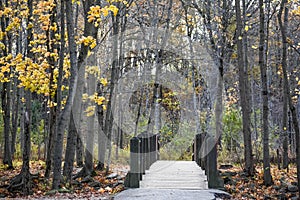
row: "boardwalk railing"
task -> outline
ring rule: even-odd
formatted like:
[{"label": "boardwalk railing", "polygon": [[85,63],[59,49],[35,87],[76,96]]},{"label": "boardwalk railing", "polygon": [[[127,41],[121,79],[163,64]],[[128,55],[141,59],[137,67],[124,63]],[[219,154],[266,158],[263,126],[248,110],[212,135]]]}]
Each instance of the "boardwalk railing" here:
[{"label": "boardwalk railing", "polygon": [[159,159],[159,136],[155,134],[148,134],[144,133],[137,136],[138,137],[133,137],[130,141],[130,171],[127,175],[126,182],[125,180],[125,185],[126,187],[135,188],[139,188],[139,181],[143,179],[142,178],[143,174],[145,174],[145,171],[149,169],[151,165]]},{"label": "boardwalk railing", "polygon": [[205,133],[201,133],[203,134],[197,134],[195,137],[193,144],[193,159],[205,172],[207,176],[208,182],[208,187],[211,188],[219,189],[224,187],[224,185],[223,181],[220,176],[219,173],[217,166],[217,143],[215,137]]},{"label": "boardwalk railing", "polygon": [[[158,135],[150,135],[145,133],[132,138],[130,141],[130,171],[127,175],[125,183],[125,187],[136,188],[140,188],[140,181],[145,173],[145,171],[149,169],[151,165],[159,159],[159,139]],[[215,137],[202,133],[195,136],[193,143],[193,160],[204,170],[208,180],[208,187],[218,189],[223,188],[224,185],[217,168],[217,142],[215,141]]]}]

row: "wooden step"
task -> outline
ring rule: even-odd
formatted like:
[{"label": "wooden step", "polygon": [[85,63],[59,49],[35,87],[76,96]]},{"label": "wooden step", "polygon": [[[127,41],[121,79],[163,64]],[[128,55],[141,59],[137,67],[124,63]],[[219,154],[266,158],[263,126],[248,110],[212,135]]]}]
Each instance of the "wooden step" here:
[{"label": "wooden step", "polygon": [[150,168],[150,169],[146,171],[145,175],[143,175],[143,179],[140,183],[140,188],[151,188],[172,189],[192,189],[196,190],[203,189],[208,189],[207,177],[202,169],[193,161],[156,161]]}]

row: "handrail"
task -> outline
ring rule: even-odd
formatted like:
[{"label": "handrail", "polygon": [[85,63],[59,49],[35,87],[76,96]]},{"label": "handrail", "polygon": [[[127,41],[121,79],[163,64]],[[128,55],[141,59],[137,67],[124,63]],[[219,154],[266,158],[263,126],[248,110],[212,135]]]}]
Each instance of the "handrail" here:
[{"label": "handrail", "polygon": [[145,171],[149,169],[151,165],[159,159],[159,135],[155,134],[151,134],[143,133],[135,137],[133,137],[130,141],[130,170],[127,175],[125,183],[125,187],[134,188],[138,188],[139,186],[139,181],[143,179],[142,178],[143,174],[145,174]]},{"label": "handrail", "polygon": [[219,189],[223,189],[224,187],[224,183],[221,177],[220,176],[217,166],[217,142],[215,141],[215,137],[210,135],[206,133],[201,133],[203,134],[197,134],[194,139],[193,146],[194,151],[193,152],[193,159],[204,171],[205,169],[205,174],[207,175],[208,181],[208,187],[210,188]]},{"label": "handrail", "polygon": [[[151,165],[159,159],[159,135],[155,134],[148,134],[144,133],[134,137],[130,141],[130,171],[127,175],[125,182],[125,187],[134,188],[139,188],[139,183],[145,173],[145,171],[149,169]],[[202,133],[195,136],[193,143],[193,160],[204,170],[208,180],[208,188],[220,189],[224,189],[224,184],[222,179],[217,168],[217,143],[214,137],[206,133]]]}]

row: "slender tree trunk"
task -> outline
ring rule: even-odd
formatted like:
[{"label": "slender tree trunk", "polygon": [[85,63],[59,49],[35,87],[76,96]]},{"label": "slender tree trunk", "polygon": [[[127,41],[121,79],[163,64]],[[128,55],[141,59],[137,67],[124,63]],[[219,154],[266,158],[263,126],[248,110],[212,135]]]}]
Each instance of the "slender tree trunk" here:
[{"label": "slender tree trunk", "polygon": [[[94,150],[94,142],[95,122],[95,113],[93,113],[93,115],[87,117],[87,138],[86,142],[85,161],[85,167],[87,171],[88,174],[91,174],[94,170],[93,160]],[[94,94],[96,90],[96,78],[93,74],[89,74],[87,79],[88,87],[88,95],[90,96]],[[90,102],[90,106],[92,106],[94,103],[95,102]]]},{"label": "slender tree trunk", "polygon": [[[77,138],[77,132],[76,127],[73,116],[72,112],[71,111],[69,126],[68,130],[67,143],[65,155],[65,161],[63,171],[63,175],[68,183],[69,182],[72,181],[71,180],[74,162],[74,158],[76,146]],[[74,136],[75,134],[75,138]]]},{"label": "slender tree trunk", "polygon": [[[288,100],[289,88],[287,82],[283,80],[283,106],[282,130],[283,140],[283,145],[282,143],[283,149],[283,167],[284,169],[288,169],[289,160],[288,155],[288,141],[289,137],[288,132]],[[279,18],[280,16],[279,22],[281,22],[282,26],[281,24],[280,30],[281,32],[285,32],[282,37],[283,46],[282,51],[286,51],[284,52],[282,52],[282,63],[286,65],[287,53],[287,48],[285,43],[284,45],[286,38],[284,38],[286,33],[286,27],[288,22],[287,15],[288,10],[285,10],[284,17],[284,24],[282,24],[282,20],[281,20],[283,9],[282,7],[281,12]],[[281,4],[284,4],[284,0],[282,1],[283,3]]]},{"label": "slender tree trunk", "polygon": [[13,95],[14,97],[12,98],[16,100],[11,102],[13,103],[12,115],[12,134],[11,149],[11,153],[13,157],[16,150],[15,148],[16,144],[17,129],[18,127],[19,112],[20,96],[20,90],[17,86],[17,80],[18,79],[14,78],[14,83],[13,90],[15,94]]},{"label": "slender tree trunk", "polygon": [[[80,104],[79,107],[77,102],[76,104],[76,101],[78,97],[77,92],[77,88],[79,87],[80,83],[79,79],[84,79],[84,74],[83,77],[79,74],[78,77],[78,82],[77,87],[75,92],[74,101],[72,107],[71,113],[70,114],[70,118],[68,126],[67,142],[65,154],[65,162],[63,168],[63,175],[67,182],[70,182],[71,180],[74,162],[74,161],[77,139],[78,133],[77,135],[76,123],[74,117],[77,119],[77,112],[81,113],[80,112],[81,109],[74,109],[75,105],[80,108]],[[64,6],[62,2],[61,7],[61,32],[62,38],[65,34],[65,30],[64,19],[65,21],[64,12]],[[61,43],[61,49],[62,49],[66,48],[64,46],[65,42],[63,38],[63,40]],[[63,61],[64,54],[63,50],[60,55],[60,60]],[[77,20],[73,21],[75,22],[74,28],[76,31],[77,24]],[[76,3],[76,14],[78,9],[78,5]],[[64,67],[62,62],[60,67]],[[73,34],[76,36],[76,33]],[[81,101],[81,96],[80,99]]]},{"label": "slender tree trunk", "polygon": [[77,129],[76,146],[76,163],[77,167],[82,167],[83,165],[83,155],[84,149],[83,151],[83,146],[82,142],[80,129]]},{"label": "slender tree trunk", "polygon": [[[90,49],[90,47],[83,44],[81,46],[78,58],[78,65],[77,63],[79,74],[78,79],[78,83],[76,89],[76,94],[73,105],[72,110],[73,117],[74,123],[69,124],[75,127],[70,128],[74,131],[69,132],[70,136],[68,136],[70,141],[70,145],[72,145],[73,141],[77,141],[77,148],[76,146],[77,153],[78,163],[80,166],[82,159],[82,155],[83,149],[81,137],[80,132],[80,127],[81,123],[80,122],[81,118],[82,110],[77,108],[81,108],[83,90],[85,78],[85,68],[84,64],[88,56],[88,52]],[[96,27],[95,27],[93,23],[88,22],[87,16],[91,6],[97,5],[98,1],[88,0],[83,2],[85,20],[84,21],[84,31],[83,35],[86,37],[91,36],[97,40],[97,35],[98,31]],[[69,166],[65,168],[73,168],[73,165],[75,153],[75,148],[71,147],[73,148],[69,148],[67,159],[73,159],[68,161]],[[93,170],[86,170],[86,162],[83,170],[75,176],[85,176],[89,174]],[[96,58],[92,58],[92,62],[96,61]],[[72,170],[68,170],[71,174]],[[77,23],[74,24],[77,26]],[[77,8],[76,11],[77,13]]]},{"label": "slender tree trunk", "polygon": [[288,113],[288,98],[286,98],[287,89],[285,84],[284,83],[283,90],[283,110],[282,114],[283,114],[282,128],[283,142],[282,147],[283,145],[283,156],[282,154],[283,162],[283,169],[288,169],[289,162],[288,151],[288,130],[287,126],[288,118],[287,119]]},{"label": "slender tree trunk", "polygon": [[247,175],[252,176],[254,173],[253,159],[252,150],[251,136],[250,123],[250,111],[249,98],[247,94],[249,93],[248,82],[247,66],[245,66],[244,59],[243,40],[242,35],[243,25],[241,16],[240,1],[236,0],[235,3],[236,16],[237,26],[237,47],[238,55],[239,77],[239,86],[241,102],[242,113],[243,127],[244,145],[245,147],[244,151],[245,163],[245,169],[244,169],[247,174]]},{"label": "slender tree trunk", "polygon": [[29,169],[30,156],[31,142],[31,133],[30,135],[31,129],[30,130],[31,122],[31,95],[30,91],[26,91],[26,106],[25,119],[25,123],[24,127],[25,127],[24,135],[24,139],[23,158],[23,162],[22,169],[21,173],[23,177],[23,184],[24,182],[23,193],[25,195],[29,195],[31,192],[32,183],[31,182],[31,175]]},{"label": "slender tree trunk", "polygon": [[2,106],[4,122],[4,153],[3,164],[7,164],[9,169],[11,169],[13,168],[12,161],[12,156],[10,147],[10,82],[5,82],[4,84],[3,82],[2,95]]},{"label": "slender tree trunk", "polygon": [[[56,128],[57,133],[54,156],[53,162],[54,162],[53,176],[53,180],[52,189],[58,189],[60,184],[61,178],[61,169],[62,159],[63,143],[64,133],[67,127],[68,123],[70,119],[71,110],[73,103],[76,91],[78,76],[77,59],[76,44],[74,34],[74,23],[72,1],[70,0],[65,1],[66,8],[65,12],[66,16],[68,36],[68,41],[70,57],[70,71],[71,75],[70,77],[69,92],[66,104],[64,108],[60,114],[58,119],[57,130]],[[62,4],[64,1],[62,0]]]},{"label": "slender tree trunk", "polygon": [[[104,113],[102,105],[97,105],[97,110],[98,128],[98,163],[96,168],[99,170],[103,170],[104,169],[105,157],[105,152],[106,150],[105,145],[106,147],[105,143],[107,143],[106,137],[104,133]],[[99,82],[97,85],[97,92],[98,96],[103,96],[101,84]]]},{"label": "slender tree trunk", "polygon": [[[3,164],[7,164],[8,165],[8,169],[13,169],[12,158],[10,140],[10,106],[10,93],[11,83],[9,82],[4,82],[2,86],[1,97],[2,109],[3,113],[4,129],[4,153]],[[3,36],[2,42],[5,46],[6,48],[3,52],[3,56],[7,56],[9,51],[10,51],[10,46],[9,42],[7,38],[8,34],[7,33],[7,37]],[[5,33],[6,26],[8,26],[8,21],[6,17],[5,16],[1,16],[1,29],[2,33]],[[1,10],[4,10],[4,7],[8,5],[6,0],[0,2],[0,6]],[[8,72],[4,75],[9,77],[9,76]]]},{"label": "slender tree trunk", "polygon": [[[113,123],[113,115],[112,110],[114,105],[112,105],[112,101],[113,93],[115,89],[115,82],[117,81],[119,74],[119,70],[118,65],[119,67],[118,50],[119,42],[116,38],[113,42],[113,47],[112,57],[113,59],[112,64],[111,75],[110,88],[110,92],[109,99],[107,104],[107,108],[105,120],[104,132],[107,137],[107,143],[104,145],[107,145],[108,143],[109,153],[110,154],[111,148],[112,129]],[[116,36],[119,34],[119,14],[116,15],[118,16],[112,16],[113,24],[113,35]],[[110,165],[110,158],[109,158],[107,164],[108,164],[106,168],[106,173],[108,173]],[[106,149],[106,146],[104,148],[102,149]],[[109,155],[107,156],[110,157],[110,155]],[[104,156],[105,158],[105,153]]]},{"label": "slender tree trunk", "polygon": [[270,165],[269,144],[269,127],[268,116],[269,112],[268,101],[268,92],[267,71],[267,67],[265,61],[264,54],[265,56],[264,50],[265,52],[265,31],[264,33],[265,27],[264,6],[263,0],[259,0],[260,20],[260,26],[259,33],[260,37],[259,42],[259,62],[261,74],[262,96],[262,117],[263,145],[263,158],[264,180],[264,185],[269,186],[273,183],[271,173]]},{"label": "slender tree trunk", "polygon": [[[23,152],[22,153],[22,162],[23,160],[21,172],[11,180],[9,187],[8,185],[8,190],[12,192],[16,189],[21,189],[23,193],[23,195],[28,195],[32,193],[31,188],[32,190],[32,185],[29,162],[30,163],[31,141],[31,93],[28,89],[25,92],[25,107],[23,115],[24,129],[24,133],[23,140],[24,140],[22,148]],[[26,49],[26,53],[27,57],[32,59],[33,57],[31,50],[31,48],[28,41],[32,41],[33,37],[32,29],[28,27],[27,38]],[[33,0],[28,0],[27,2],[29,13],[27,23],[27,28],[30,23],[32,23],[33,5]]]},{"label": "slender tree trunk", "polygon": [[[56,106],[52,106],[51,108],[50,106],[49,121],[49,129],[48,134],[49,132],[48,139],[49,137],[48,144],[48,148],[46,160],[46,166],[45,177],[48,178],[50,174],[52,166],[53,148],[56,135],[56,129],[58,112],[58,107]],[[58,49],[58,45],[54,43],[54,45],[51,40],[55,38],[55,34],[53,30],[48,30],[46,31],[47,39],[47,51],[50,52],[54,52],[54,49]],[[51,92],[54,92],[53,86],[54,82],[54,68],[50,67],[50,76],[49,87]],[[50,21],[51,24],[57,23],[57,7],[55,6],[51,12]],[[50,57],[47,59],[51,67],[52,66],[56,66],[57,64],[54,58]],[[57,95],[56,93],[56,97],[51,97],[53,96],[49,95],[49,101],[52,102],[58,102],[57,99]],[[54,2],[57,6],[57,4],[56,0]]]},{"label": "slender tree trunk", "polygon": [[[299,126],[297,116],[296,109],[292,101],[291,95],[290,92],[290,88],[287,71],[287,44],[288,46],[287,39],[288,15],[289,10],[287,6],[286,7],[287,0],[282,0],[280,6],[279,12],[278,15],[278,19],[281,32],[282,40],[282,58],[281,62],[283,74],[283,78],[284,84],[286,88],[286,93],[284,94],[284,98],[287,98],[289,107],[292,117],[293,124],[296,137],[296,157],[297,171],[298,191],[300,191],[300,135]],[[282,13],[283,15],[284,21],[282,21]]]},{"label": "slender tree trunk", "polygon": [[55,122],[56,118],[55,113],[55,108],[53,107],[51,108],[50,108],[48,133],[47,153],[46,156],[46,164],[45,177],[48,178],[49,178],[52,167],[53,148],[54,147],[55,135]]}]

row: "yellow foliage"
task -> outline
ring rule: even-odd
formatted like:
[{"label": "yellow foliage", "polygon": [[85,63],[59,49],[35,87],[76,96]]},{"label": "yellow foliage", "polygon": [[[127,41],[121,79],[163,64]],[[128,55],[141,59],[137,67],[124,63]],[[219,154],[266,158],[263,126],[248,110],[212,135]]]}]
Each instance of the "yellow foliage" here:
[{"label": "yellow foliage", "polygon": [[[97,5],[98,6],[92,6],[90,7],[90,11],[88,13],[88,22],[93,23],[97,27],[101,21],[101,15],[103,15],[105,17],[107,17],[111,11],[115,17],[117,15],[119,10],[116,6],[111,4],[111,1],[108,1],[110,4],[109,6],[106,6],[102,8],[101,7]],[[123,1],[127,3],[126,5],[128,5],[128,3],[125,1]]]},{"label": "yellow foliage", "polygon": [[292,10],[292,13],[295,15],[300,15],[300,6],[298,6],[297,9]]},{"label": "yellow foliage", "polygon": [[94,115],[95,111],[95,106],[88,106],[86,110],[85,111],[86,115],[89,117]]},{"label": "yellow foliage", "polygon": [[82,38],[76,43],[81,44],[85,44],[83,45],[88,46],[92,49],[96,47],[97,45],[96,39],[91,36],[85,37],[86,36],[82,36]]},{"label": "yellow foliage", "polygon": [[82,94],[82,101],[85,102],[88,98],[88,94],[87,93],[83,93],[85,94]]},{"label": "yellow foliage", "polygon": [[100,82],[104,87],[107,86],[108,82],[106,78],[102,78],[101,77]]},{"label": "yellow foliage", "polygon": [[48,106],[49,108],[57,106],[57,103],[52,101],[48,101]]},{"label": "yellow foliage", "polygon": [[96,77],[100,75],[100,71],[98,66],[89,66],[86,68],[86,72],[89,74],[96,76]]},{"label": "yellow foliage", "polygon": [[99,96],[101,97],[97,96],[97,94],[94,95],[94,100],[97,105],[102,105],[105,100],[105,97],[101,96]]}]

